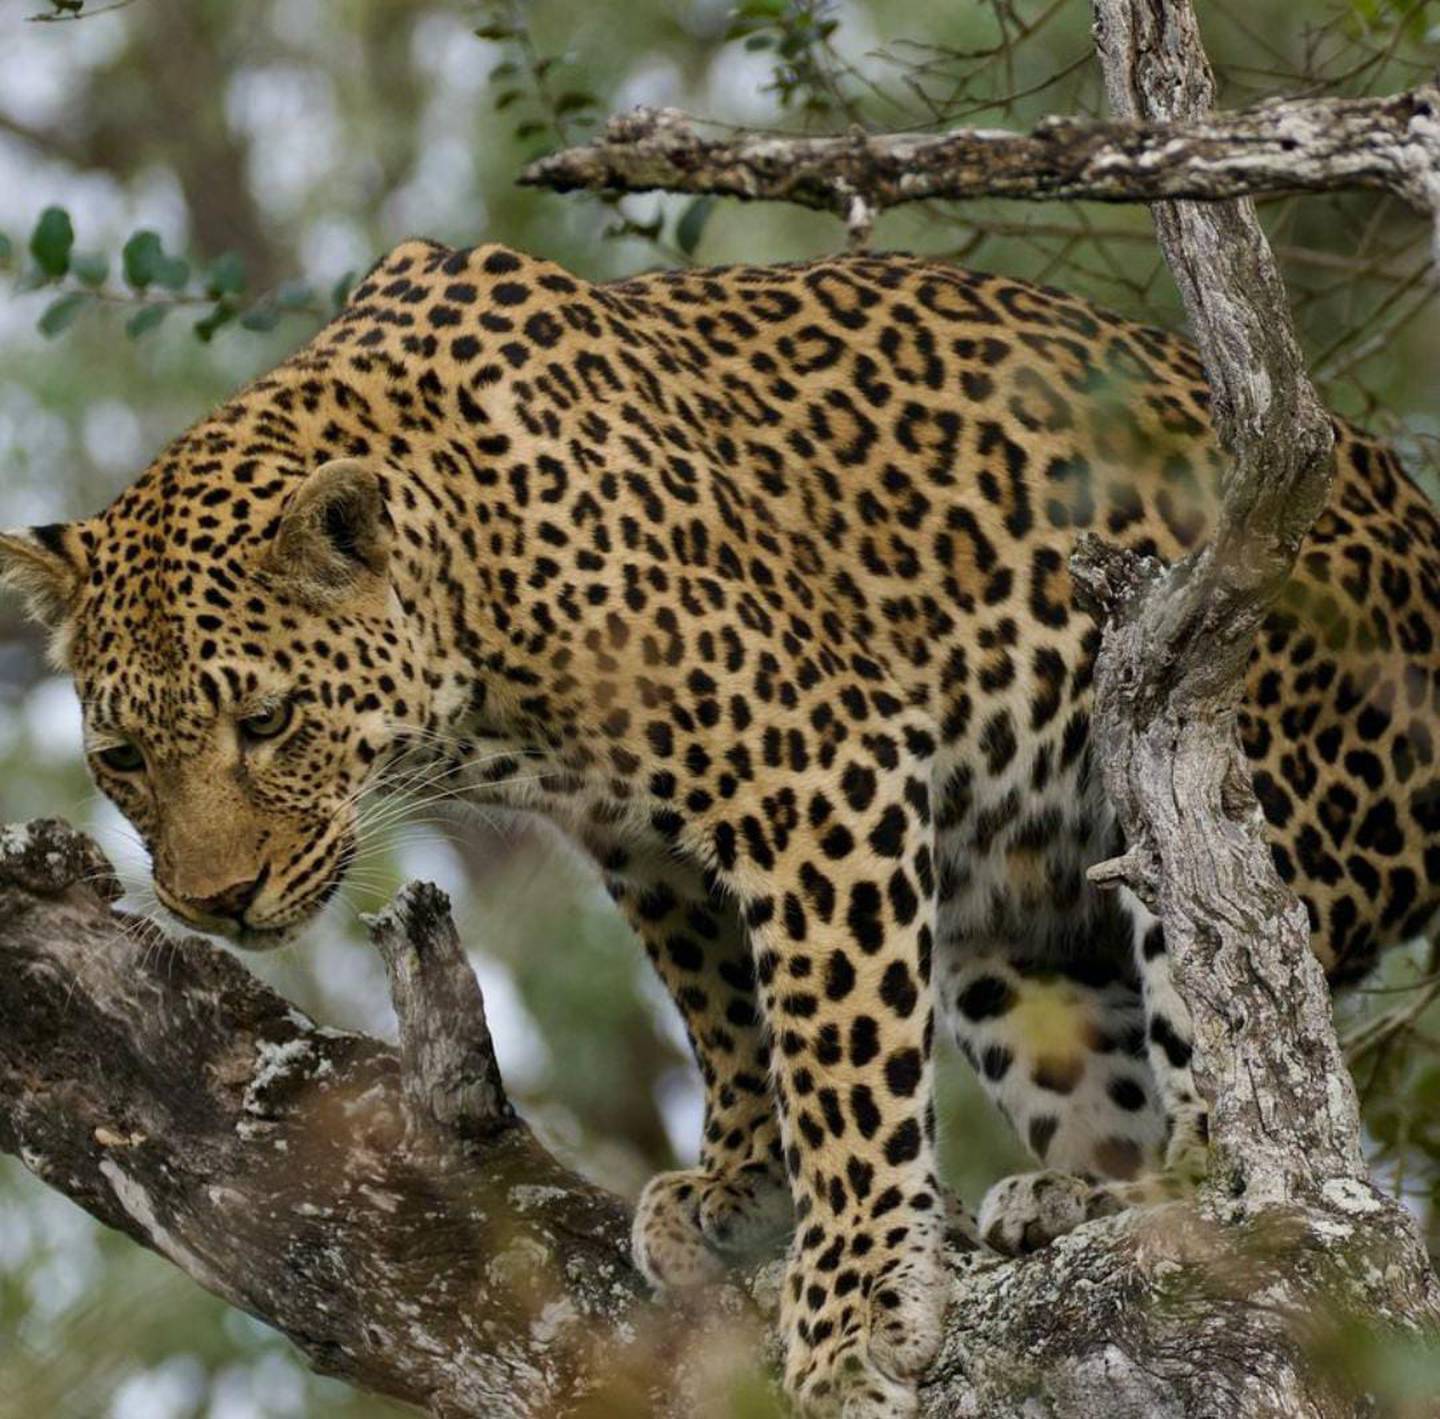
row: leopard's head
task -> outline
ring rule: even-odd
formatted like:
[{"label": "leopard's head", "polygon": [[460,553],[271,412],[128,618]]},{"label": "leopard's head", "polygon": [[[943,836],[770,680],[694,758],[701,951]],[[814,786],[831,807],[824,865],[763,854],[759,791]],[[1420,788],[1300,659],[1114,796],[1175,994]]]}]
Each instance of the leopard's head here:
[{"label": "leopard's head", "polygon": [[258,949],[280,944],[334,895],[355,852],[359,800],[410,727],[426,720],[430,695],[413,641],[415,629],[392,581],[396,539],[380,475],[355,459],[334,460],[310,471],[300,459],[267,470],[251,458],[239,480],[172,453],[94,520],[0,535],[0,579],[26,596],[31,612],[51,629],[51,658],[72,672],[83,709],[86,754],[95,781],[138,831],[152,855],[155,891],[161,903],[189,923]]}]

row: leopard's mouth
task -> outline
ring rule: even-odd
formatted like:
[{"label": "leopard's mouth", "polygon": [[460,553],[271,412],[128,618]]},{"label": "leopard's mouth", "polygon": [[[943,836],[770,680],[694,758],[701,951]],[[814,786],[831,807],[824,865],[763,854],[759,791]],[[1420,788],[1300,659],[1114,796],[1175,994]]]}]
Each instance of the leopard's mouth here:
[{"label": "leopard's mouth", "polygon": [[161,927],[170,936],[200,936],[224,943],[249,953],[261,954],[281,948],[294,940],[309,918],[273,927],[244,925],[233,920],[214,918],[199,920],[188,914],[178,911],[161,897],[159,901]]},{"label": "leopard's mouth", "polygon": [[347,844],[341,848],[336,863],[322,884],[301,901],[281,908],[277,915],[283,918],[271,925],[264,921],[236,923],[236,930],[226,938],[238,948],[249,952],[262,953],[278,949],[295,941],[320,915],[341,890],[354,858],[354,848]]},{"label": "leopard's mouth", "polygon": [[162,907],[184,933],[209,936],[248,953],[262,954],[279,949],[295,941],[337,895],[354,860],[353,842],[347,837],[340,839],[332,855],[333,862],[323,880],[297,901],[285,901],[283,887],[278,899],[265,903],[265,912],[258,920],[246,915],[238,918],[213,916],[197,911],[193,904],[183,907],[157,877],[153,878],[156,897]]}]

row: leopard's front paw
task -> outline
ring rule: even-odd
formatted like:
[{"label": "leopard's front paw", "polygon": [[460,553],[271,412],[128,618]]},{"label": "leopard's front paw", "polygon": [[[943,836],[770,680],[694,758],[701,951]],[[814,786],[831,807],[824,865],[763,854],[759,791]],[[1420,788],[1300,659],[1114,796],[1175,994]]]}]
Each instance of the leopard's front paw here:
[{"label": "leopard's front paw", "polygon": [[949,1286],[935,1229],[916,1230],[895,1250],[879,1254],[855,1244],[866,1237],[838,1235],[792,1257],[781,1316],[787,1350],[786,1387],[805,1415],[817,1419],[904,1419],[919,1412],[915,1385],[940,1351]]},{"label": "leopard's front paw", "polygon": [[684,1289],[709,1284],[721,1278],[730,1264],[777,1248],[792,1227],[793,1217],[789,1190],[770,1167],[756,1164],[717,1174],[695,1169],[660,1174],[650,1180],[639,1199],[632,1232],[633,1255],[644,1276],[659,1289]]},{"label": "leopard's front paw", "polygon": [[982,1202],[979,1219],[980,1236],[987,1245],[1004,1255],[1016,1256],[1037,1250],[1089,1220],[1119,1211],[1124,1205],[1112,1187],[1059,1171],[1042,1171],[1013,1176],[993,1185]]}]

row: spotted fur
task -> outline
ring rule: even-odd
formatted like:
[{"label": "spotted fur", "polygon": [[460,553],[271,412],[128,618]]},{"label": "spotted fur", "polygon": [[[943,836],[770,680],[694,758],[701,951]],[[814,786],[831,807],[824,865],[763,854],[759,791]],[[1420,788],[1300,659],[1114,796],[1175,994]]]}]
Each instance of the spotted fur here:
[{"label": "spotted fur", "polygon": [[[784,1314],[790,1388],[816,1411],[903,1414],[942,1334],[944,1204],[935,1172],[931,1066],[935,1010],[1050,1175],[1002,1186],[983,1216],[994,1244],[1022,1249],[1112,1204],[1058,1173],[1125,1182],[1204,1142],[1184,1010],[1168,985],[1162,933],[1135,905],[1091,891],[1084,869],[1118,846],[1087,735],[1097,628],[1072,606],[1066,560],[1082,529],[1169,559],[1206,537],[1218,471],[1201,368],[1187,344],[1047,289],[897,255],[679,272],[598,286],[511,250],[407,243],[383,259],[314,341],[183,435],[99,517],[0,542],[4,568],[56,630],[82,700],[94,773],[153,849],[157,892],[181,915],[263,946],[305,920],[333,893],[356,849],[356,807],[366,789],[399,779],[548,814],[594,857],[678,1005],[704,1077],[707,1113],[697,1167],[653,1181],[636,1216],[636,1256],[657,1285],[691,1284],[794,1227]],[[1334,979],[1350,980],[1432,915],[1440,873],[1435,755],[1437,519],[1388,451],[1339,425],[1336,489],[1255,652],[1240,726],[1279,868],[1310,911],[1315,950]]]}]

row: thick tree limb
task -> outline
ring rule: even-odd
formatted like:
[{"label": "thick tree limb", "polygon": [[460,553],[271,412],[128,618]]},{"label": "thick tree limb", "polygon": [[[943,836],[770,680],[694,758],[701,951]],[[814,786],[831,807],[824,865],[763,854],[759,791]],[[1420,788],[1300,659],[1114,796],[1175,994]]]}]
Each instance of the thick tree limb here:
[{"label": "thick tree limb", "polygon": [[[555,1161],[506,1107],[475,981],[465,965],[442,894],[411,886],[373,927],[390,967],[401,1049],[318,1026],[252,978],[234,957],[201,941],[169,942],[110,907],[118,889],[95,846],[56,821],[0,830],[0,1147],[96,1216],[169,1259],[208,1289],[284,1331],[317,1369],[447,1416],[723,1414],[736,1376],[769,1351],[753,1305],[739,1289],[723,1289],[703,1311],[651,1301],[629,1260],[626,1208]],[[1325,1416],[1354,1413],[1368,1378],[1327,1362],[1338,1330],[1368,1323],[1394,1341],[1432,1339],[1440,1305],[1433,1277],[1370,1189],[1358,1184],[1238,1228],[1219,1229],[1182,1206],[1099,1221],[1024,1263],[955,1254],[951,1336],[921,1395],[926,1415],[1038,1416]],[[748,1288],[768,1307],[779,1277],[770,1266]]]},{"label": "thick tree limb", "polygon": [[742,134],[703,136],[700,121],[678,111],[641,108],[611,119],[598,140],[541,158],[524,169],[520,182],[565,191],[581,188],[628,192],[656,189],[777,200],[833,212],[853,222],[882,209],[920,200],[1000,197],[1039,200],[1151,201],[1166,198],[1218,199],[1290,191],[1333,191],[1361,187],[1388,190],[1427,213],[1440,202],[1440,87],[1430,84],[1383,99],[1286,99],[1228,114],[1198,109],[1145,113],[1145,121],[1096,122],[1052,117],[1028,135],[1000,130],[958,129],[939,134],[852,135],[809,138]]},{"label": "thick tree limb", "polygon": [[89,843],[55,822],[0,833],[0,1145],[99,1218],[173,1261],[206,1288],[284,1331],[318,1370],[427,1407],[436,1414],[494,1415],[544,1409],[625,1371],[594,1366],[594,1346],[620,1357],[636,1354],[644,1287],[628,1261],[628,1216],[619,1201],[562,1168],[502,1106],[478,993],[438,892],[411,888],[377,926],[396,978],[403,1041],[400,1055],[372,1040],[319,1027],[257,982],[235,958],[198,940],[167,942],[146,924],[111,914],[109,868]]}]

